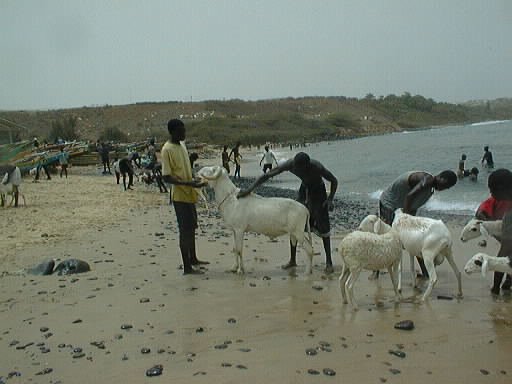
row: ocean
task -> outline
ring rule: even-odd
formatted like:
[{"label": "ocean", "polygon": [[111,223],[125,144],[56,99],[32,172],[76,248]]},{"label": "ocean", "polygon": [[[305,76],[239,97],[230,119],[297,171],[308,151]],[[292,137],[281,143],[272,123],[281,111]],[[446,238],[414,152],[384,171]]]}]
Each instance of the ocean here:
[{"label": "ocean", "polygon": [[[487,144],[494,157],[495,168],[512,168],[512,120],[432,128],[347,140],[309,144],[306,148],[274,148],[273,150],[278,160],[290,158],[297,152],[303,151],[321,162],[338,178],[339,183],[337,199],[348,195],[351,199],[364,200],[377,207],[379,194],[397,177],[406,171],[421,170],[436,174],[446,169],[456,170],[460,158],[463,153],[467,155],[467,168],[477,167],[480,171],[477,183],[466,178],[461,180],[451,189],[435,193],[423,209],[448,213],[465,215],[473,213],[481,201],[488,197],[487,179],[489,171],[481,166],[480,161],[483,154],[483,147]],[[297,190],[300,182],[293,174],[284,173],[271,180],[272,186]],[[244,166],[242,166],[242,177],[244,174]]]}]

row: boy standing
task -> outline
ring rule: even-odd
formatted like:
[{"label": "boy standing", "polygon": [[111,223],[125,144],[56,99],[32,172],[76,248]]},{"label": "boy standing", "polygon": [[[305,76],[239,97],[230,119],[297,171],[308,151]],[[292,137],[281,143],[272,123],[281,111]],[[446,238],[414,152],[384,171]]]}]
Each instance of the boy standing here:
[{"label": "boy standing", "polygon": [[192,268],[193,265],[208,264],[208,262],[198,260],[196,255],[195,242],[195,231],[197,227],[197,214],[195,204],[198,200],[198,194],[195,188],[201,188],[207,184],[193,179],[192,170],[188,153],[184,142],[186,134],[185,125],[181,120],[175,119],[171,119],[168,123],[168,131],[171,137],[163,146],[161,151],[162,169],[162,176],[164,181],[173,185],[171,195],[171,199],[175,210],[179,231],[179,245],[182,257],[183,263],[184,274],[202,274],[202,272]]}]

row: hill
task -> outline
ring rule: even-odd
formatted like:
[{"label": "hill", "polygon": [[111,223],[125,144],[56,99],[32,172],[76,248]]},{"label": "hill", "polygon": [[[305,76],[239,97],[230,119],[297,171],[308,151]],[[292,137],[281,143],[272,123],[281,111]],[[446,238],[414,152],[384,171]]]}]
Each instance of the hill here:
[{"label": "hill", "polygon": [[41,141],[45,139],[51,142],[56,138],[89,140],[140,141],[152,136],[160,140],[167,137],[166,124],[169,119],[175,117],[183,119],[187,125],[189,141],[206,142],[213,144],[231,144],[239,139],[244,144],[260,144],[266,142],[294,142],[328,140],[356,137],[430,126],[493,120],[512,119],[512,99],[483,100],[457,104],[439,102],[416,95],[405,93],[401,96],[391,95],[377,98],[370,94],[361,99],[342,97],[312,97],[273,99],[256,101],[230,100],[213,100],[197,102],[182,102],[140,103],[116,106],[111,105],[40,111],[0,111],[0,142],[8,142],[8,125],[14,139],[25,139],[37,136]]}]

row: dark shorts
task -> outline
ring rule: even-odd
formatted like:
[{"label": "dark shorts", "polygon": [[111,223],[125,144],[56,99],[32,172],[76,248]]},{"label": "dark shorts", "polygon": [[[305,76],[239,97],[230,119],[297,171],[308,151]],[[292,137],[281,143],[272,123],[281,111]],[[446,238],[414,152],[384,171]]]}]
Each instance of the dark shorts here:
[{"label": "dark shorts", "polygon": [[323,204],[327,199],[327,195],[324,184],[313,187],[307,187],[303,184],[300,185],[299,192],[298,201],[308,208],[310,215],[310,226],[312,231],[321,237],[330,237],[330,224],[328,206]]},{"label": "dark shorts", "polygon": [[172,201],[174,207],[179,229],[180,232],[191,231],[195,230],[197,227],[197,214],[196,207],[194,203],[189,203]]},{"label": "dark shorts", "polygon": [[267,170],[271,170],[272,168],[272,164],[264,164],[263,168],[263,172],[266,173]]},{"label": "dark shorts", "polygon": [[134,173],[133,168],[130,161],[126,159],[122,159],[119,163],[119,169],[122,174],[124,174],[133,175]]}]

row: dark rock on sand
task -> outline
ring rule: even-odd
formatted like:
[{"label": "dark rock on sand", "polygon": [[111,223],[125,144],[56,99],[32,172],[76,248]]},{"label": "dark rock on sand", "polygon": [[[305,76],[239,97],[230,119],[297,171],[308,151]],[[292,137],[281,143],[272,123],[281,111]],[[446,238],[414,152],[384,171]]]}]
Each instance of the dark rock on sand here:
[{"label": "dark rock on sand", "polygon": [[35,267],[28,269],[28,273],[35,275],[51,275],[53,271],[55,265],[55,261],[52,259],[53,260],[48,260],[44,261]]},{"label": "dark rock on sand", "polygon": [[335,376],[336,374],[336,372],[332,369],[328,368],[324,368],[323,371],[324,374],[328,376]]},{"label": "dark rock on sand", "polygon": [[59,263],[55,268],[53,272],[59,275],[67,275],[71,274],[88,272],[90,271],[90,267],[88,263],[84,261],[77,259],[68,259]]},{"label": "dark rock on sand", "polygon": [[414,328],[414,324],[412,320],[404,320],[395,324],[394,327],[395,329],[404,330],[413,330]]},{"label": "dark rock on sand", "polygon": [[163,372],[163,366],[161,365],[156,365],[151,368],[147,370],[146,371],[146,376],[150,377],[157,376],[161,375]]}]

